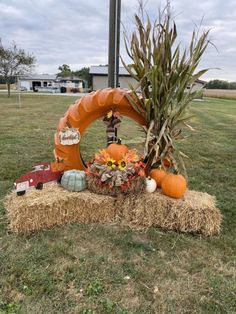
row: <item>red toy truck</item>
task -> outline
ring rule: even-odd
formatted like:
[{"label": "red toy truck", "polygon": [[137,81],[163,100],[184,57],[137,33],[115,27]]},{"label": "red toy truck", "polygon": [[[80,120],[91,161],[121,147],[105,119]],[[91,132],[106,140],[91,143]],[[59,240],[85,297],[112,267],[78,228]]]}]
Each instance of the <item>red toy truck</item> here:
[{"label": "red toy truck", "polygon": [[44,184],[52,182],[60,182],[61,177],[64,171],[60,170],[53,171],[51,163],[46,162],[44,163],[38,164],[34,166],[33,167],[32,171],[29,172],[23,175],[18,179],[14,182],[14,189],[16,192],[18,196],[23,195],[25,194],[26,190],[27,190],[34,187],[37,189],[43,189]]}]

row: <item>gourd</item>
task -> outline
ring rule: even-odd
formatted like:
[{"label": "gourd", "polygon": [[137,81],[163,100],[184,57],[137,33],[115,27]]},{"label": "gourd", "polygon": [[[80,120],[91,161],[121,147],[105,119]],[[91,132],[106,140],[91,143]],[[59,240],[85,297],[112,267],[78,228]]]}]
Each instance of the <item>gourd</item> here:
[{"label": "gourd", "polygon": [[129,150],[127,146],[123,144],[121,144],[121,140],[118,140],[118,143],[113,143],[108,146],[107,151],[109,153],[110,157],[116,161],[118,161],[122,159],[123,157]]},{"label": "gourd", "polygon": [[67,170],[69,171],[65,171],[61,179],[61,184],[66,190],[78,192],[84,190],[86,187],[87,186],[86,181],[86,175],[84,171],[76,170]]},{"label": "gourd", "polygon": [[147,178],[146,179],[146,192],[151,193],[155,192],[157,185],[156,186],[156,181],[150,177],[149,177]]},{"label": "gourd", "polygon": [[183,197],[187,187],[187,184],[186,180],[182,175],[170,173],[165,176],[161,184],[161,187],[162,191],[164,194],[173,198],[179,199],[179,198]]},{"label": "gourd", "polygon": [[153,169],[151,170],[149,176],[150,174],[150,177],[154,179],[156,182],[158,188],[162,187],[161,186],[161,184],[163,180],[167,173],[164,170],[160,168],[158,169]]}]

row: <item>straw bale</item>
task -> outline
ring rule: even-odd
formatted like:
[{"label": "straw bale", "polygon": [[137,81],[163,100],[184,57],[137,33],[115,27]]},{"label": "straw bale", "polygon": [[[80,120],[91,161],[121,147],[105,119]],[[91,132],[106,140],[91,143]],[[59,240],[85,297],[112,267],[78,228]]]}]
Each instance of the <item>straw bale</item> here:
[{"label": "straw bale", "polygon": [[149,194],[146,193],[138,198],[130,197],[124,197],[120,203],[122,204],[120,210],[123,223],[129,224],[131,226],[156,226],[164,228],[164,229],[173,230],[184,232],[199,233],[209,236],[219,233],[222,219],[220,211],[216,206],[216,202],[215,197],[206,193],[187,190],[183,199],[173,199],[162,194],[159,189],[157,192]]},{"label": "straw bale", "polygon": [[12,193],[5,198],[5,206],[10,223],[9,226],[10,230],[17,233],[28,233],[42,229],[46,229],[55,225],[60,225],[65,223],[78,221],[82,223],[103,223],[111,221],[115,215],[114,199],[108,195],[105,199],[102,195],[93,194],[88,191],[83,191],[78,193],[74,192],[70,192],[57,185],[46,186],[42,191],[36,189],[29,191],[23,196],[18,196],[14,193]]},{"label": "straw bale", "polygon": [[5,206],[9,220],[9,227],[11,231],[18,233],[28,233],[43,229],[49,228],[55,225],[60,225],[65,223],[77,221],[81,223],[105,223],[117,221],[135,228],[154,226],[170,230],[174,230],[182,232],[199,233],[209,236],[220,233],[221,215],[219,209],[215,206],[216,201],[214,197],[206,193],[191,191],[187,191],[183,199],[175,200],[164,195],[159,191],[150,194],[146,193],[135,195],[124,195],[120,194],[116,197],[105,195],[100,195],[89,191],[75,192],[70,192],[57,185],[46,186],[42,191],[38,190],[33,190],[28,192],[23,196],[17,196],[13,192],[5,198]]}]

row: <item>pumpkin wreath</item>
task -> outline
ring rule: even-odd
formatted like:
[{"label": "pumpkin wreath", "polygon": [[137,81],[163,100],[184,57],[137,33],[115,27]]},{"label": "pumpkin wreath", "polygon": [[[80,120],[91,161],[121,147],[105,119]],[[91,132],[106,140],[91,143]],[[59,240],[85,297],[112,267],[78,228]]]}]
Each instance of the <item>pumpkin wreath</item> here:
[{"label": "pumpkin wreath", "polygon": [[[144,170],[145,166],[143,158],[139,159],[136,150],[130,149],[126,146],[121,144],[112,144],[106,149],[100,150],[95,156],[93,162],[88,164],[87,172],[87,181],[88,189],[95,193],[116,196],[121,193],[128,194],[138,194],[143,192],[145,188],[145,174]],[[119,149],[119,155],[117,152]]]}]

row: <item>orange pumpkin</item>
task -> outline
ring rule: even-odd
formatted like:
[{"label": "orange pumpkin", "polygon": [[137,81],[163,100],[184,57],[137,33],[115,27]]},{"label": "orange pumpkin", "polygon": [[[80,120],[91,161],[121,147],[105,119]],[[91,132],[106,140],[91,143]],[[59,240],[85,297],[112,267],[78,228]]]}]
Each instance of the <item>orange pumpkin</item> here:
[{"label": "orange pumpkin", "polygon": [[164,170],[160,168],[158,169],[153,169],[151,170],[149,176],[150,174],[150,177],[154,179],[156,182],[158,188],[162,187],[161,186],[161,184],[163,180],[167,173]]},{"label": "orange pumpkin", "polygon": [[173,198],[179,199],[179,198],[183,197],[187,187],[187,183],[185,178],[181,175],[174,174],[170,173],[165,176],[161,184],[161,187],[164,194]]},{"label": "orange pumpkin", "polygon": [[108,146],[107,151],[109,153],[110,157],[117,161],[121,160],[123,157],[129,150],[127,146],[123,144],[121,144],[121,141],[118,141],[118,143],[113,143]]}]

